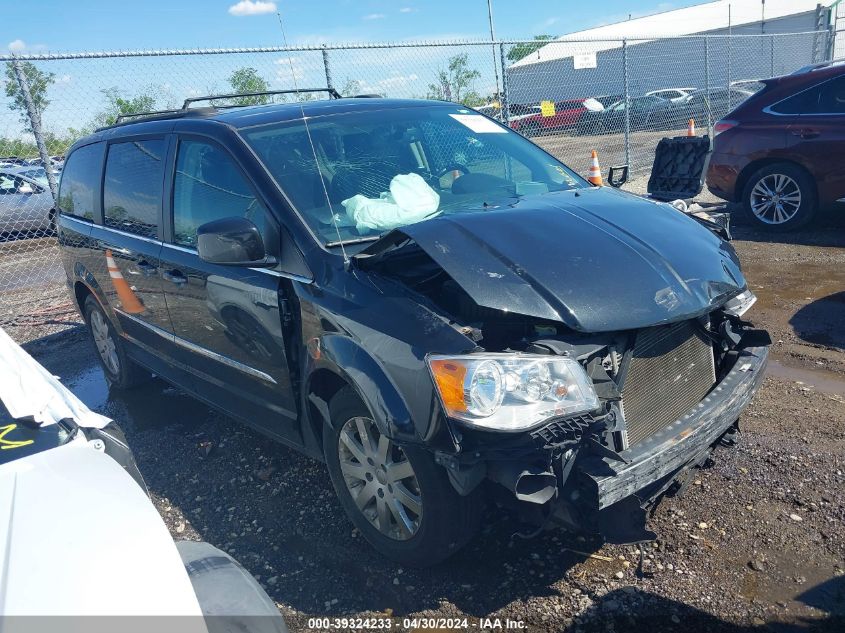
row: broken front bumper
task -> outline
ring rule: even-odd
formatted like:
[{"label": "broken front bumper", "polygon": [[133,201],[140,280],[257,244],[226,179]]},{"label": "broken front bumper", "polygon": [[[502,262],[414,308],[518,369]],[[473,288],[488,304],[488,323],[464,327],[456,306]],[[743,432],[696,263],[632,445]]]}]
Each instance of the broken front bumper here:
[{"label": "broken front bumper", "polygon": [[[666,481],[671,482],[685,470],[701,462],[702,458],[719,439],[730,429],[762,384],[768,356],[768,346],[748,347],[742,351],[733,367],[708,395],[690,412],[660,432],[619,454],[625,462],[606,457],[594,457],[577,464],[584,485],[590,490],[589,496],[596,504],[599,511],[636,494],[643,503],[655,494],[654,485]],[[664,485],[656,491],[665,490]]]}]

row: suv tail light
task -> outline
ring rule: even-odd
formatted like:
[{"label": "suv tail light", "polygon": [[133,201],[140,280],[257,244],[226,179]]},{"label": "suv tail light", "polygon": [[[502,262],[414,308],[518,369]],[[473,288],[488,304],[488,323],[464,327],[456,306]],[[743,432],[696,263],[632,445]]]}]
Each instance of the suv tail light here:
[{"label": "suv tail light", "polygon": [[731,120],[719,120],[714,126],[714,137],[721,133],[737,126],[739,121]]}]

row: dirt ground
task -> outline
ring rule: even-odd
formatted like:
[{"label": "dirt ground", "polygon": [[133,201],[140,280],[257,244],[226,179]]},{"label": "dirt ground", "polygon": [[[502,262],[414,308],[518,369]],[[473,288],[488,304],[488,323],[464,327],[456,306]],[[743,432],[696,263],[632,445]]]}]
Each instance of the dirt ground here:
[{"label": "dirt ground", "polygon": [[447,563],[425,570],[402,569],[375,554],[352,527],[335,498],[324,467],[258,435],[157,380],[132,393],[109,392],[84,331],[78,328],[31,341],[27,349],[92,407],[117,420],[125,430],[156,505],[176,539],[204,539],[234,554],[262,583],[286,617],[292,631],[311,630],[309,618],[393,615],[396,629],[432,630],[423,623],[405,627],[403,617],[467,617],[469,629],[494,629],[479,617],[510,619],[530,631],[845,631],[845,222],[840,217],[795,234],[772,235],[736,225],[734,243],[758,301],[748,316],[773,334],[773,369],[742,421],[742,440],[736,448],[717,451],[713,465],[700,472],[685,495],[663,501],[650,522],[659,539],[647,552],[642,578],[635,574],[639,555],[632,547],[604,546],[556,530],[527,541],[513,535],[522,528],[511,515],[490,507],[478,538]]}]

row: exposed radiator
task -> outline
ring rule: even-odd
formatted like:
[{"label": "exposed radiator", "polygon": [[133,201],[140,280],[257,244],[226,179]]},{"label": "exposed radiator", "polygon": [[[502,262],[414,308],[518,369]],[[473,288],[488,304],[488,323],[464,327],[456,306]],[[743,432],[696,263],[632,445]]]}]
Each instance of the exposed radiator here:
[{"label": "exposed radiator", "polygon": [[637,333],[634,348],[622,385],[622,408],[626,424],[628,445],[632,446],[666,427],[681,417],[699,403],[715,383],[715,364],[711,344],[697,331],[693,322],[685,321],[678,323],[644,329]]}]

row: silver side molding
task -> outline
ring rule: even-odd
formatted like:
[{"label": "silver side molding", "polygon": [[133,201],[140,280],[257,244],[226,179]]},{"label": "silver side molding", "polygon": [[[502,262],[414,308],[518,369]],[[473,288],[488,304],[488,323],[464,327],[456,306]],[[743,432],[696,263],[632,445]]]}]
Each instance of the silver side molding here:
[{"label": "silver side molding", "polygon": [[[275,385],[277,381],[267,373],[203,347],[176,335],[126,312],[115,308],[114,311],[124,317],[142,326],[174,344],[221,363],[249,375]],[[130,337],[133,342],[137,342],[134,338]]]}]

